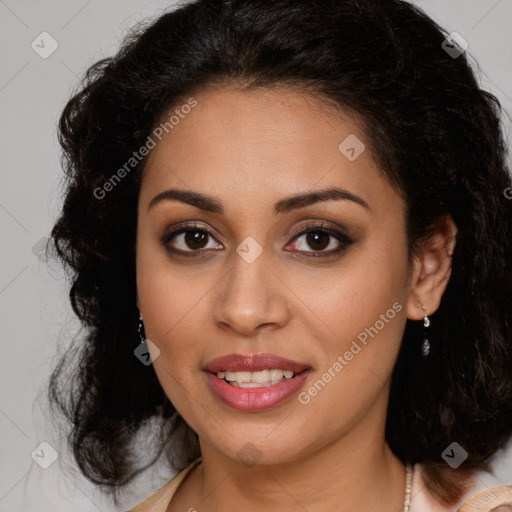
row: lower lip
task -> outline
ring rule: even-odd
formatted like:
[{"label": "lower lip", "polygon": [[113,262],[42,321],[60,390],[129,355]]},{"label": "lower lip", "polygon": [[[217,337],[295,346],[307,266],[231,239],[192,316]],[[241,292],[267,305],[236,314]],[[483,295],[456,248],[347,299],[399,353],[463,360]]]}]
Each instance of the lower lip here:
[{"label": "lower lip", "polygon": [[305,370],[290,379],[286,379],[279,383],[270,386],[254,388],[247,388],[237,387],[227,383],[224,379],[219,378],[215,374],[207,372],[207,376],[213,392],[223,403],[235,409],[242,411],[259,411],[268,409],[279,405],[290,398],[302,386],[309,375],[310,371]]}]

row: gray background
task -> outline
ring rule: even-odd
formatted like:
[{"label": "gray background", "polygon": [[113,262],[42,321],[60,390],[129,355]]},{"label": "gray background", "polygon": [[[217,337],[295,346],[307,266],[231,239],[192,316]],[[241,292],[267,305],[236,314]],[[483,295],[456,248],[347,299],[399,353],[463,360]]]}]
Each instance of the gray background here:
[{"label": "gray background", "polygon": [[[49,268],[36,257],[38,244],[48,235],[60,205],[60,152],[55,133],[58,116],[82,73],[94,62],[115,52],[121,38],[134,23],[148,16],[152,16],[173,5],[172,1],[118,0],[114,1],[84,0],[58,1],[0,0],[0,41],[2,49],[0,73],[0,132],[1,148],[0,225],[2,245],[0,272],[0,309],[2,332],[2,344],[0,400],[0,511],[79,511],[115,510],[101,494],[83,478],[55,434],[48,429],[44,387],[58,350],[64,350],[71,336],[77,333],[79,327],[67,303],[67,287],[60,269],[55,263]],[[474,57],[481,67],[480,76],[482,87],[496,94],[508,112],[512,112],[512,40],[510,36],[510,23],[512,19],[512,0],[421,0],[415,2],[451,32],[458,31],[469,43],[468,53]],[[125,502],[124,509],[129,508],[162,485],[171,475],[157,466],[139,478]],[[44,440],[59,452],[58,460],[47,469],[42,469],[30,455]],[[58,48],[48,59],[42,59],[30,45],[44,30],[58,42]],[[495,461],[496,473],[504,483],[512,484],[512,447]],[[511,124],[509,114],[504,119],[509,142]]]}]

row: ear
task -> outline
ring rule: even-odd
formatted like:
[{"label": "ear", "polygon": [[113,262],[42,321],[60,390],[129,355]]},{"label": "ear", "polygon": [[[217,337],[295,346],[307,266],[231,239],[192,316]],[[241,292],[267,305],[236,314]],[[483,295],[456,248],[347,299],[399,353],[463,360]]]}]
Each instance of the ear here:
[{"label": "ear", "polygon": [[426,314],[430,315],[438,309],[452,270],[452,258],[456,243],[457,228],[450,215],[446,215],[439,224],[432,236],[425,240],[413,259],[413,266],[410,278],[410,289],[407,307],[407,317],[412,320],[422,320],[425,314],[422,304],[425,308]]}]

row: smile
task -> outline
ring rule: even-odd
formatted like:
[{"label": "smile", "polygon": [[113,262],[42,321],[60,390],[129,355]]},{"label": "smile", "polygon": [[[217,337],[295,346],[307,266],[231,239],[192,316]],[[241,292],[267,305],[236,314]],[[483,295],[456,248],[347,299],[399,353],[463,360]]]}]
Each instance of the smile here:
[{"label": "smile", "polygon": [[261,411],[276,407],[288,400],[302,388],[312,369],[310,365],[281,357],[271,353],[239,354],[234,353],[218,357],[205,365],[203,369],[214,397],[224,404],[234,409],[247,412]]},{"label": "smile", "polygon": [[290,370],[282,370],[278,368],[274,368],[270,370],[261,370],[253,372],[231,372],[227,371],[223,372],[217,372],[217,377],[224,380],[233,386],[244,388],[255,388],[273,386],[281,382],[286,379],[292,379],[296,374]]},{"label": "smile", "polygon": [[266,387],[278,384],[284,380],[293,378],[296,374],[295,372],[289,370],[275,369],[266,369],[252,372],[248,371],[239,371],[235,372],[227,371],[220,371],[216,373],[217,377],[224,380],[233,386],[247,388]]}]

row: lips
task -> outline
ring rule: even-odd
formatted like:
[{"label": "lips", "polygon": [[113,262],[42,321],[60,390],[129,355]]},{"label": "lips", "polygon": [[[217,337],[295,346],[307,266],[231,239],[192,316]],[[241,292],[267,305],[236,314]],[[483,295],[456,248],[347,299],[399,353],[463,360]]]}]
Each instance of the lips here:
[{"label": "lips", "polygon": [[275,368],[299,373],[309,368],[309,365],[301,363],[272,354],[266,353],[260,354],[231,354],[219,357],[207,363],[203,369],[210,373],[216,373],[222,371],[229,371],[233,372],[244,371],[255,371]]},{"label": "lips", "polygon": [[[211,360],[204,368],[209,386],[214,395],[224,404],[241,411],[250,412],[261,411],[275,407],[290,399],[303,386],[311,372],[311,367],[305,364],[280,357],[273,354],[253,354],[247,355],[231,354]],[[272,385],[246,388],[234,386],[218,376],[218,372],[254,372],[270,369],[279,369],[294,372],[294,376]]]}]

